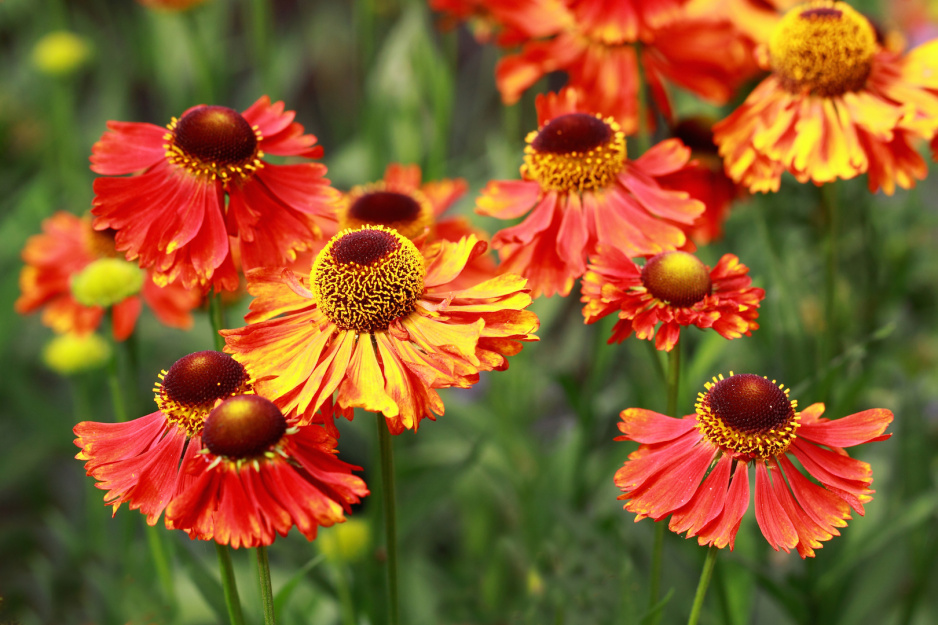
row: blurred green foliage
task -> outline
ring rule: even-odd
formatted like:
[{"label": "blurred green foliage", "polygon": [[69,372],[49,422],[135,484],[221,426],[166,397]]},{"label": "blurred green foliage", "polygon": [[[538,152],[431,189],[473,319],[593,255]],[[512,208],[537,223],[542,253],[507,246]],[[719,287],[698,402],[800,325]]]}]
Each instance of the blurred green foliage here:
[{"label": "blurred green foliage", "polygon": [[[109,119],[162,124],[195,103],[216,103],[242,110],[264,94],[283,100],[324,147],[330,177],[339,189],[378,179],[389,161],[418,162],[428,178],[465,176],[473,189],[457,209],[471,215],[474,194],[490,179],[517,177],[524,133],[537,127],[532,95],[504,110],[493,85],[496,49],[480,46],[465,29],[441,33],[424,2],[403,0],[336,2],[211,0],[187,13],[156,13],[127,0],[2,0],[0,8],[0,287],[0,360],[7,363],[0,383],[0,550],[0,624],[223,623],[213,547],[163,530],[147,530],[140,515],[123,508],[113,519],[75,456],[71,428],[77,421],[113,419],[103,371],[62,378],[43,368],[40,353],[52,334],[36,318],[13,313],[23,244],[55,210],[85,213],[93,197],[87,158]],[[821,360],[824,216],[818,189],[785,180],[781,192],[741,202],[728,220],[726,238],[698,252],[709,265],[729,250],[750,267],[756,284],[767,289],[757,333],[737,342],[686,329],[680,412],[690,413],[697,393],[711,376],[730,371],[760,373],[788,385],[802,407],[823,400],[832,418],[876,406],[895,411],[892,440],[856,452],[874,466],[876,499],[811,561],[770,551],[748,514],[733,552],[721,552],[704,619],[708,624],[921,624],[938,623],[938,489],[938,208],[935,176],[908,193],[870,196],[862,179],[834,185],[841,212],[834,358]],[[526,346],[507,372],[485,374],[476,389],[444,392],[447,415],[395,440],[398,464],[403,622],[410,624],[627,624],[639,622],[645,608],[653,524],[623,511],[611,477],[634,446],[614,441],[619,410],[633,406],[665,410],[660,356],[642,342],[605,345],[611,323],[583,326],[575,291],[569,299],[538,300],[542,342]],[[269,549],[281,623],[383,623],[383,551],[378,540],[364,560],[337,565],[319,558],[316,546],[292,534]],[[204,312],[191,332],[167,330],[145,315],[136,339],[139,376],[131,380],[133,417],[153,411],[148,392],[158,372],[186,353],[212,346]],[[688,611],[705,551],[695,543],[670,534],[665,542],[664,623],[681,622]],[[373,415],[361,414],[342,427],[342,458],[362,466],[373,494],[356,513],[377,531],[381,516]],[[84,64],[61,76],[42,73],[31,61],[36,41],[57,29],[75,32],[92,48]],[[260,613],[249,553],[234,554],[249,623]],[[170,584],[161,583],[150,557],[149,540],[161,540],[169,552]],[[237,323],[247,301],[229,311],[229,323]],[[700,106],[683,96],[680,111]],[[492,232],[499,224],[472,217]]]}]

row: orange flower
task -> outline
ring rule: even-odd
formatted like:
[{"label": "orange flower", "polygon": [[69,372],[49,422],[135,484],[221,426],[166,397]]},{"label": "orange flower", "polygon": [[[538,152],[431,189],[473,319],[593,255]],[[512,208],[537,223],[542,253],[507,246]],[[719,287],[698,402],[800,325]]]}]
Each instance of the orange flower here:
[{"label": "orange flower", "polygon": [[[105,314],[105,307],[83,305],[76,300],[71,291],[71,279],[96,260],[115,257],[113,238],[107,233],[95,231],[91,226],[91,220],[60,211],[42,222],[43,234],[31,236],[21,254],[26,265],[20,273],[20,296],[13,305],[19,314],[27,314],[42,309],[42,323],[61,334],[70,332],[83,335],[97,330]],[[190,311],[201,303],[201,295],[198,291],[188,290],[175,282],[162,287],[157,285],[148,271],[143,281],[140,295],[161,322],[172,327],[187,329],[194,324]],[[111,306],[114,339],[125,340],[133,331],[142,308],[141,297],[132,294]]]},{"label": "orange flower", "polygon": [[[757,70],[752,58],[752,44],[727,19],[689,18],[684,11],[685,0],[578,0],[568,2],[568,8],[554,7],[548,15],[539,3],[521,3],[512,17],[512,24],[537,24],[547,21],[552,28],[541,28],[524,43],[520,53],[503,57],[496,66],[496,83],[506,105],[516,103],[523,92],[549,72],[566,71],[569,80],[567,86],[579,91],[587,108],[615,118],[627,136],[639,129],[640,64],[649,92],[661,114],[668,120],[671,116],[671,107],[664,82],[668,80],[718,104],[727,102],[737,87]],[[650,114],[645,122],[653,127],[654,117]],[[493,7],[501,3],[493,0],[487,4]]]},{"label": "orange flower", "polygon": [[526,276],[535,295],[570,294],[574,281],[586,271],[586,260],[600,245],[617,248],[630,257],[683,247],[688,243],[685,231],[704,210],[704,205],[684,192],[670,190],[659,184],[659,178],[687,168],[691,151],[677,139],[663,141],[634,161],[627,158],[624,134],[615,120],[586,112],[578,105],[576,92],[567,90],[536,99],[540,128],[528,135],[521,181],[491,181],[477,200],[477,213],[510,220],[531,212],[520,224],[498,231],[491,242],[502,258],[501,270]]},{"label": "orange flower", "polygon": [[95,229],[116,229],[116,248],[145,267],[154,267],[156,281],[162,285],[178,278],[185,287],[201,286],[229,290],[238,289],[238,279],[228,235],[237,237],[244,271],[260,266],[281,266],[291,261],[336,220],[332,203],[337,195],[324,177],[326,167],[318,163],[275,165],[263,160],[265,153],[310,158],[321,157],[322,149],[285,108],[281,101],[272,105],[266,95],[241,114],[226,107],[201,105],[188,109],[179,119],[173,118],[167,129],[144,123],[108,122],[109,129],[93,147],[92,170],[107,177],[143,172],[129,177],[111,177],[95,179]]},{"label": "orange flower", "polygon": [[[374,183],[357,186],[343,196],[338,205],[338,219],[340,229],[357,228],[367,225],[378,225],[387,227],[410,239],[420,248],[440,240],[456,242],[468,235],[474,235],[481,240],[488,239],[487,234],[471,225],[465,217],[440,218],[444,212],[466,192],[467,185],[464,179],[447,179],[421,183],[421,169],[416,165],[389,164],[382,180]],[[493,257],[487,253],[476,256],[462,272],[459,285],[472,286],[496,275],[496,265]]]},{"label": "orange flower", "polygon": [[875,31],[868,19],[840,1],[818,0],[791,9],[777,25],[767,47],[760,48],[760,62],[772,72],[729,117],[714,126],[714,137],[725,160],[727,174],[754,192],[778,191],[782,172],[788,171],[800,182],[811,181],[818,185],[838,179],[849,179],[867,172],[869,190],[893,194],[896,185],[908,189],[927,174],[926,164],[911,144],[916,135],[930,138],[938,125],[938,98],[916,83],[910,64],[927,59],[934,66],[935,48],[926,49],[906,60],[896,53],[878,48]]},{"label": "orange flower", "polygon": [[[799,413],[787,390],[755,374],[730,375],[706,384],[706,394],[700,392],[695,414],[676,419],[636,407],[622,411],[619,428],[624,434],[615,440],[631,440],[642,444],[616,473],[615,483],[622,491],[626,509],[637,514],[636,521],[647,517],[659,521],[671,514],[669,529],[698,539],[698,544],[733,548],[740,522],[750,504],[749,465],[755,465],[755,516],[762,533],[774,550],[796,548],[802,558],[812,557],[822,542],[835,536],[851,517],[850,508],[863,516],[864,504],[873,498],[871,465],[849,457],[844,448],[889,438],[892,434],[882,434],[894,417],[888,409],[872,409],[833,421],[823,418],[824,404],[815,403]],[[793,456],[818,484],[811,481],[789,459]]]},{"label": "orange flower", "polygon": [[763,289],[752,287],[747,268],[733,254],[725,254],[711,271],[694,255],[681,251],[663,252],[649,258],[641,268],[617,249],[601,249],[583,279],[581,301],[585,303],[583,311],[586,323],[593,323],[617,310],[619,321],[615,324],[609,343],[622,342],[634,332],[638,339],[655,340],[656,349],[669,351],[678,343],[681,326],[694,326],[713,329],[727,339],[739,338],[757,329],[758,308],[765,294]]},{"label": "orange flower", "polygon": [[204,422],[217,400],[235,395],[253,392],[253,383],[241,364],[222,352],[204,351],[191,354],[179,360],[168,371],[163,371],[155,388],[158,411],[134,420],[120,423],[81,422],[74,427],[75,443],[81,450],[75,457],[84,461],[87,474],[98,481],[97,487],[108,491],[104,498],[106,504],[112,506],[115,514],[121,504],[127,502],[131,509],[138,509],[147,516],[147,524],[154,525],[167,505],[184,486],[188,478],[180,471],[180,463],[196,456],[202,448],[201,436]]},{"label": "orange flower", "polygon": [[452,286],[468,263],[487,247],[472,234],[455,243],[443,240],[422,250],[393,230],[377,225],[359,229],[341,231],[318,255],[309,278],[285,269],[265,269],[248,272],[248,289],[255,297],[244,328],[222,331],[229,351],[256,377],[258,392],[273,401],[287,416],[297,416],[302,424],[335,393],[337,406],[349,417],[354,406],[385,414],[391,433],[417,428],[421,419],[443,413],[443,404],[435,389],[449,387],[469,387],[478,380],[479,371],[508,368],[507,356],[520,352],[522,341],[534,341],[538,320],[533,313],[523,310],[532,300],[520,277],[505,274],[469,288]]},{"label": "orange flower", "polygon": [[344,522],[344,512],[369,493],[362,479],[350,473],[360,469],[336,458],[336,440],[319,425],[289,426],[285,418],[271,401],[256,395],[238,395],[219,402],[206,419],[202,431],[203,451],[186,457],[179,472],[186,477],[183,486],[166,508],[166,523],[174,528],[186,530],[192,538],[211,540],[237,548],[270,545],[278,533],[285,537],[294,524],[309,541],[315,539],[318,527]]}]

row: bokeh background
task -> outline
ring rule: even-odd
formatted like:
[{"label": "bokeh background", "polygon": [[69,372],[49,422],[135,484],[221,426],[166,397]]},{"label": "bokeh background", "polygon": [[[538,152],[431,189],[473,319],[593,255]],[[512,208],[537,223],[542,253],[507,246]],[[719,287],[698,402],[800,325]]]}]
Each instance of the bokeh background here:
[{"label": "bokeh background", "polygon": [[[163,124],[198,102],[244,109],[265,93],[284,102],[322,146],[333,185],[342,190],[380,178],[388,162],[419,163],[427,180],[463,176],[471,187],[456,211],[471,216],[474,198],[488,180],[517,178],[525,134],[536,127],[533,94],[562,86],[564,76],[549,76],[513,107],[502,106],[492,77],[499,50],[478,43],[464,26],[441,30],[438,16],[421,0],[209,0],[186,12],[158,11],[129,0],[0,0],[0,300],[0,578],[0,624],[225,623],[213,547],[169,532],[171,589],[157,580],[142,516],[122,508],[114,518],[76,459],[71,428],[77,421],[114,419],[103,369],[64,378],[44,365],[41,352],[53,335],[37,318],[14,313],[23,244],[54,211],[87,212],[93,197],[88,155],[110,119]],[[785,383],[802,407],[823,400],[832,418],[875,406],[895,411],[891,440],[856,450],[874,468],[876,499],[811,561],[771,551],[747,514],[733,552],[720,553],[704,623],[927,625],[938,620],[938,276],[938,181],[934,172],[914,190],[872,196],[861,179],[833,185],[842,218],[836,285],[838,343],[833,360],[817,357],[825,332],[822,305],[825,219],[820,191],[785,178],[780,192],[735,203],[723,238],[698,251],[711,266],[726,251],[738,255],[766,296],[754,336],[733,342],[694,330],[682,333],[686,357],[680,397],[680,413],[689,413],[704,383],[719,372],[754,372]],[[570,297],[536,301],[542,342],[527,345],[504,372],[488,373],[474,389],[445,391],[446,415],[396,439],[403,622],[410,624],[632,624],[644,613],[653,525],[622,510],[612,476],[635,445],[614,441],[619,410],[634,406],[664,411],[663,359],[645,341],[606,346],[610,323],[583,326],[577,289]],[[313,544],[292,533],[269,549],[281,623],[384,623],[383,558],[375,419],[360,413],[351,423],[340,423],[342,457],[361,466],[373,494],[352,516],[364,523],[341,551],[327,529]],[[211,330],[204,310],[190,332],[166,329],[145,311],[134,343],[140,366],[135,380],[124,370],[134,417],[154,411],[150,389],[160,371],[188,352],[212,348]],[[689,608],[705,552],[695,541],[668,534],[665,546],[664,623],[681,622]],[[57,70],[35,52],[45,36],[62,29],[78,36],[80,44]],[[260,621],[250,553],[234,553],[248,622]],[[733,108],[715,109],[678,93],[678,111],[722,116]],[[230,301],[229,324],[239,325],[248,301]],[[861,7],[888,20],[891,4],[866,2]],[[474,216],[474,222],[493,233],[501,224]]]}]

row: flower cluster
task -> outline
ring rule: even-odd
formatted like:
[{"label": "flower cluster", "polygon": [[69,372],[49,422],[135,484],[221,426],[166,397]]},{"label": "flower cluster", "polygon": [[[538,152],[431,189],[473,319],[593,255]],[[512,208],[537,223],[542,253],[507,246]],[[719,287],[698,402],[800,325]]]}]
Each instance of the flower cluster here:
[{"label": "flower cluster", "polygon": [[290,423],[271,401],[255,393],[255,384],[242,365],[221,352],[207,351],[187,355],[161,374],[155,388],[157,411],[126,423],[82,422],[75,426],[76,444],[81,450],[76,457],[85,461],[85,471],[107,492],[104,499],[116,511],[123,502],[145,514],[150,525],[154,525],[165,510],[165,526],[186,531],[193,538],[211,540],[237,548],[272,544],[277,534],[284,535],[295,525],[306,538],[315,539],[317,528],[344,521],[343,513],[369,493],[363,481],[351,473],[358,468],[335,458],[336,439],[319,426]]}]

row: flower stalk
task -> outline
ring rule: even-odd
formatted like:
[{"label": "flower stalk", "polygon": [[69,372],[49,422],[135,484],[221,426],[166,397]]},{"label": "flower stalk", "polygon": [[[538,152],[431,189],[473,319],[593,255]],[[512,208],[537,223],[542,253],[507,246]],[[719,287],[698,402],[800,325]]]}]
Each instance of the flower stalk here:
[{"label": "flower stalk", "polygon": [[386,423],[386,418],[380,413],[376,413],[380,455],[382,486],[384,497],[384,515],[386,535],[388,590],[388,625],[398,625],[400,612],[399,605],[398,580],[398,560],[396,514],[396,494],[394,470],[392,438]]}]

